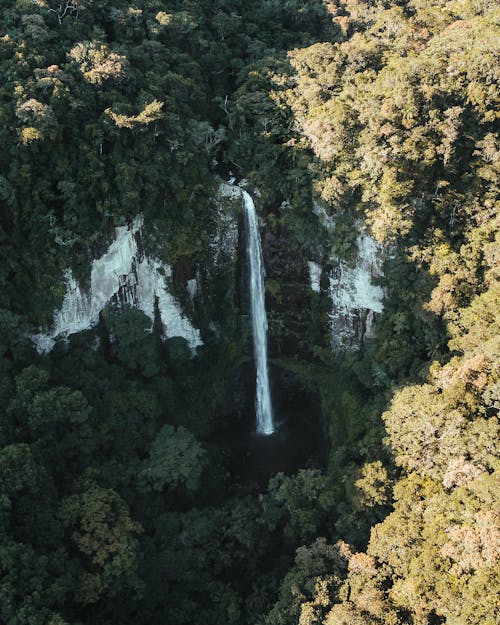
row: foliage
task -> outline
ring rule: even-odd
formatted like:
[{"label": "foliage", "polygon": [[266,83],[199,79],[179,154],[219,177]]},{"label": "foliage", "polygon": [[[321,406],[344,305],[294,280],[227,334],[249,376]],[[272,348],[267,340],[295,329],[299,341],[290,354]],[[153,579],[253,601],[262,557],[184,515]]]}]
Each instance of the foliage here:
[{"label": "foliage", "polygon": [[[3,77],[0,106],[0,477],[0,621],[8,625],[162,624],[177,625],[455,625],[496,624],[500,525],[497,508],[499,379],[498,206],[498,8],[493,0],[369,2],[362,0],[188,0],[115,0],[3,0],[0,18],[0,66]],[[243,430],[245,393],[248,327],[238,289],[241,267],[210,267],[219,209],[211,199],[222,171],[247,177],[264,215],[273,350],[281,357],[289,327],[295,341],[288,367],[318,401],[330,447],[326,467],[302,466],[293,474],[276,473],[267,484],[241,483],[224,462],[229,429]],[[194,359],[182,338],[161,342],[159,328],[137,310],[117,303],[104,311],[96,328],[59,342],[49,356],[36,354],[28,336],[47,323],[62,300],[66,268],[85,281],[90,253],[98,253],[113,231],[143,212],[143,250],[199,279],[200,296],[187,304],[208,338]],[[321,296],[304,300],[306,262],[338,256],[351,263],[358,227],[368,230],[384,248],[384,311],[377,317],[374,336],[358,354],[332,355],[327,336],[328,308]],[[325,228],[317,213],[319,205],[331,227]]]},{"label": "foliage", "polygon": [[173,489],[180,484],[185,486],[188,490],[196,490],[204,465],[204,451],[189,431],[181,427],[176,430],[172,426],[166,425],[160,431],[153,443],[150,456],[140,474],[140,478],[151,488],[155,490],[161,490],[167,485]]}]

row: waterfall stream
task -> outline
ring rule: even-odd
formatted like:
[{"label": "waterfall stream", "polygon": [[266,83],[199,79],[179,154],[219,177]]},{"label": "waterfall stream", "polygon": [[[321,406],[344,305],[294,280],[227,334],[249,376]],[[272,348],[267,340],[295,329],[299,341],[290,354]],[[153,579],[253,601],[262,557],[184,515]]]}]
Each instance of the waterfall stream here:
[{"label": "waterfall stream", "polygon": [[260,236],[254,202],[248,192],[242,189],[243,203],[247,224],[247,250],[249,266],[251,310],[254,350],[256,366],[256,408],[257,434],[269,435],[273,433],[275,429],[273,418],[269,379],[267,356],[267,333],[268,327],[265,306],[264,273]]}]

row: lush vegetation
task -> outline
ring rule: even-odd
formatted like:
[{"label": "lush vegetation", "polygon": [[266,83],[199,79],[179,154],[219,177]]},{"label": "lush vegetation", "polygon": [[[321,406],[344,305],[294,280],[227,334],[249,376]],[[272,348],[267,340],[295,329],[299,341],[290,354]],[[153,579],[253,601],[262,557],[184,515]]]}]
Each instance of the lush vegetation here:
[{"label": "lush vegetation", "polygon": [[[9,625],[165,624],[172,625],[494,625],[499,622],[498,410],[499,390],[498,188],[500,159],[497,134],[500,13],[494,0],[286,0],[115,0],[3,0],[0,16],[0,138],[0,622]],[[217,274],[194,309],[206,340],[194,359],[182,339],[160,340],[158,329],[137,309],[105,310],[97,327],[58,344],[48,356],[37,355],[29,338],[61,302],[64,290],[63,271],[70,265],[80,280],[88,280],[89,256],[110,239],[112,228],[143,212],[147,226],[144,244],[165,261],[207,267],[217,208],[212,200],[220,173],[230,169],[260,189],[259,202],[273,246],[281,246],[286,283],[275,276],[268,282],[274,361],[319,400],[329,451],[326,463],[272,476],[266,484],[240,483],[224,462],[223,432],[240,408],[227,409],[228,398],[250,354],[245,306]],[[384,312],[376,319],[375,334],[358,353],[332,354],[325,325],[326,309],[319,297],[307,310],[289,295],[304,288],[305,262],[312,257],[325,261],[333,253],[349,261],[355,253],[355,229],[362,222],[387,251],[384,272]],[[314,199],[337,224],[336,230],[326,232],[311,207]],[[293,325],[295,354],[286,349]],[[209,331],[214,318],[224,331]]]}]

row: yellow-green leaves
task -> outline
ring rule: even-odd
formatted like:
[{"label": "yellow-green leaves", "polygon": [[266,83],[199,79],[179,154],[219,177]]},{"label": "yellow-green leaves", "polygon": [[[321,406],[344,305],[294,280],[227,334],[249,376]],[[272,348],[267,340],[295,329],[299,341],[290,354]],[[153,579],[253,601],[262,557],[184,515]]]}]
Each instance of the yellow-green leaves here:
[{"label": "yellow-green leaves", "polygon": [[77,65],[86,80],[90,83],[96,85],[100,85],[109,80],[119,81],[126,78],[129,65],[127,58],[123,55],[111,50],[108,45],[93,41],[79,42],[72,48],[68,54],[69,59]]},{"label": "yellow-green leaves", "polygon": [[131,130],[139,128],[159,120],[164,116],[163,110],[164,103],[157,100],[154,100],[145,106],[137,115],[127,115],[123,113],[114,112],[111,108],[105,111],[113,121],[118,128],[123,128]]},{"label": "yellow-green leaves", "polygon": [[59,126],[56,116],[51,106],[45,104],[34,98],[30,98],[19,103],[16,108],[16,115],[22,125],[20,129],[20,137],[23,144],[28,144],[48,138],[54,138],[58,130]]}]

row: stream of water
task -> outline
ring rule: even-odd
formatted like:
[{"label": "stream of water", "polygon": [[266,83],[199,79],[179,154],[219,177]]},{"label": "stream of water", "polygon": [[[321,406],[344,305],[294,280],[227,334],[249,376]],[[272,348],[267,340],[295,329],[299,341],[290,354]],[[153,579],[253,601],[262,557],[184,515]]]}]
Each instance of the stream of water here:
[{"label": "stream of water", "polygon": [[243,203],[247,221],[247,251],[249,264],[251,312],[255,361],[256,365],[256,408],[257,434],[269,435],[275,431],[270,389],[267,355],[267,336],[268,326],[265,305],[264,272],[260,236],[255,207],[252,197],[246,191],[242,189]]}]

